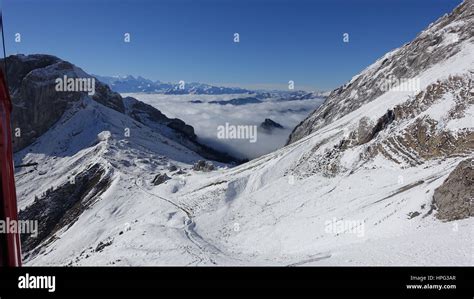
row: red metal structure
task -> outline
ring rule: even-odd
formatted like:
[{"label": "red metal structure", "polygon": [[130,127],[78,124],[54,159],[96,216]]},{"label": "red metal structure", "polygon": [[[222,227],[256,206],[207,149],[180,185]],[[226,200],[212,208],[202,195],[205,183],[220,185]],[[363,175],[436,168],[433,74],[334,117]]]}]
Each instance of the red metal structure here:
[{"label": "red metal structure", "polygon": [[[10,115],[12,106],[7,85],[5,79],[0,69],[0,183],[0,220],[4,221],[5,225],[9,222],[18,221],[16,193],[15,187],[12,148],[12,141],[10,121]],[[0,266],[14,267],[21,266],[21,246],[18,232],[10,232],[8,229],[5,234],[0,232]]]}]

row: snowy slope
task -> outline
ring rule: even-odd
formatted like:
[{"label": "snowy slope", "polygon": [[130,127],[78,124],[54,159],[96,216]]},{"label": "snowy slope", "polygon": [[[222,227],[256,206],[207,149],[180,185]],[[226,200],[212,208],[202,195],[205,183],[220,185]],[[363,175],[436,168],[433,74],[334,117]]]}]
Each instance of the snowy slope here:
[{"label": "snowy slope", "polygon": [[[473,264],[473,218],[444,223],[436,218],[433,203],[433,192],[460,162],[474,157],[473,107],[474,103],[473,75],[474,67],[474,44],[472,35],[460,43],[456,39],[442,40],[444,48],[450,41],[456,44],[457,52],[417,73],[420,84],[420,93],[391,90],[369,101],[363,101],[345,113],[333,116],[331,123],[320,122],[317,117],[309,122],[319,124],[316,129],[283,149],[229,171],[215,179],[221,184],[206,182],[210,187],[193,187],[179,200],[190,204],[197,214],[196,220],[198,231],[219,247],[227,248],[230,255],[261,262],[288,264],[343,265],[402,265],[415,264],[428,265]],[[470,16],[460,28],[473,28],[473,5],[466,1],[461,16]],[[216,202],[212,209],[201,205],[212,198]],[[431,28],[443,31],[454,26],[448,24],[442,28],[435,24]],[[333,104],[331,98],[317,111],[322,111]],[[377,62],[362,74],[375,69],[382,62]],[[335,112],[345,111],[333,106]],[[374,84],[366,77],[367,84]],[[442,24],[449,16],[441,19]]]},{"label": "snowy slope", "polygon": [[[474,138],[472,78],[468,71],[474,69],[473,44],[468,42],[459,54],[421,74],[426,86],[422,86],[422,94],[430,84],[445,80],[451,75],[463,73],[464,84],[445,94],[414,117],[397,120],[367,143],[351,147],[337,147],[358,128],[361,118],[377,120],[390,109],[409,101],[411,97],[395,92],[389,92],[302,139],[278,151],[231,170],[211,181],[204,183],[210,187],[194,186],[186,189],[178,200],[196,212],[197,231],[204,235],[216,246],[228,249],[230,255],[253,261],[287,264],[374,265],[402,265],[415,264],[428,265],[473,264],[473,218],[443,224],[432,209],[433,193],[460,161],[473,157]],[[406,128],[420,120],[427,120],[426,115],[437,122],[437,129],[444,134],[452,133],[460,141],[453,149],[445,144],[445,152],[428,156],[411,148],[416,163],[405,162],[403,158],[409,154],[401,150],[392,150],[390,158],[380,152],[373,153],[367,150],[378,145],[384,146],[392,136],[404,133]],[[452,118],[453,95],[461,95],[456,99],[465,105],[462,116]],[[213,200],[215,204],[211,209],[201,204]]]},{"label": "snowy slope", "polygon": [[[462,161],[472,162],[474,158],[474,91],[473,82],[474,60],[474,40],[461,28],[473,28],[473,3],[468,1],[452,15],[444,17],[417,38],[427,42],[429,35],[455,28],[463,38],[434,39],[432,46],[448,47],[452,43],[455,49],[435,62],[412,68],[420,80],[420,92],[391,90],[357,101],[355,93],[349,102],[341,98],[331,98],[313,115],[294,140],[284,148],[234,168],[223,167],[211,172],[201,172],[190,169],[198,156],[158,134],[148,127],[140,124],[104,106],[84,99],[85,110],[97,115],[93,123],[77,124],[90,121],[80,115],[64,118],[58,125],[20,153],[17,159],[42,161],[37,169],[44,174],[22,172],[17,175],[21,209],[34,205],[34,194],[67,180],[67,174],[88,171],[90,165],[99,164],[105,170],[101,177],[107,179],[106,188],[83,208],[73,221],[53,232],[52,236],[24,257],[28,265],[366,265],[474,265],[474,217],[444,221],[437,217],[438,209],[433,202],[433,194]],[[378,86],[378,76],[371,78],[386,58],[397,53],[397,61],[407,61],[399,48],[367,69],[363,74],[363,82],[368,86]],[[172,178],[157,187],[150,182],[158,172],[167,174]],[[329,107],[338,111],[327,119],[317,114]],[[123,126],[135,128],[129,138],[123,138]],[[169,164],[176,164],[184,173],[168,169]],[[83,133],[75,132],[76,127],[93,129]],[[456,19],[455,15],[462,16],[462,27]],[[73,140],[69,136],[77,134],[82,137]],[[49,141],[52,137],[57,141],[53,146]]]},{"label": "snowy slope", "polygon": [[[438,64],[442,64],[464,49],[465,45],[472,42],[474,27],[473,15],[474,7],[474,1],[465,1],[449,14],[445,15],[422,32],[412,41],[386,54],[353,78],[347,83],[331,92],[325,104],[311,114],[299,125],[295,128],[287,143],[294,142],[330,123],[334,120],[341,117],[382,96],[387,88],[387,82],[395,82],[405,80],[416,80],[426,86],[425,78],[420,75]],[[472,52],[464,54],[470,56]]]},{"label": "snowy slope", "polygon": [[[121,238],[128,241],[132,247],[135,242],[135,226],[142,235],[148,226],[152,228],[152,233],[158,236],[164,233],[170,235],[163,244],[161,250],[157,247],[151,251],[161,256],[173,238],[183,249],[183,261],[193,262],[194,258],[193,248],[188,251],[186,242],[180,239],[186,239],[184,228],[188,219],[186,214],[174,205],[142,189],[141,184],[149,184],[157,173],[168,173],[171,178],[164,187],[170,192],[176,192],[185,182],[185,176],[168,170],[172,164],[188,173],[192,165],[202,157],[179,144],[163,136],[158,132],[118,112],[104,106],[86,97],[35,143],[14,155],[18,162],[36,161],[39,165],[35,170],[26,169],[16,174],[20,210],[26,210],[34,204],[35,196],[42,200],[47,200],[40,196],[52,187],[59,190],[73,178],[96,165],[100,165],[110,180],[106,188],[94,201],[92,205],[86,207],[79,217],[69,225],[61,228],[53,235],[55,240],[50,247],[41,245],[31,255],[44,254],[49,258],[54,258],[56,264],[69,263],[89,246],[101,241],[105,243],[120,231],[124,232]],[[36,258],[35,263],[48,264],[47,259]],[[130,128],[130,137],[124,136],[124,128]],[[135,260],[144,264],[147,260]],[[28,263],[28,252],[25,256]],[[55,254],[47,254],[52,250]],[[62,251],[66,257],[60,256]]]}]

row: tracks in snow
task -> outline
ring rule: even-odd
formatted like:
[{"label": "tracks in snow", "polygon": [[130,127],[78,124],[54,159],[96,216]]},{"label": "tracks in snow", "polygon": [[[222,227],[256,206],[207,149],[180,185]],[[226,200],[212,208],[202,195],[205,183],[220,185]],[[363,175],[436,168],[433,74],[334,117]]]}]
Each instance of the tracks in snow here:
[{"label": "tracks in snow", "polygon": [[231,260],[238,263],[242,261],[235,258],[230,257],[224,253],[218,248],[204,239],[200,234],[195,231],[196,224],[193,219],[191,212],[171,200],[161,196],[155,194],[149,191],[144,188],[139,184],[137,179],[135,179],[134,183],[142,192],[146,193],[151,196],[159,199],[168,203],[172,205],[185,214],[186,219],[184,223],[184,227],[183,231],[187,239],[196,246],[201,253],[199,257],[200,260],[199,263],[207,260],[210,264],[217,265],[218,264],[213,257],[218,257]]}]

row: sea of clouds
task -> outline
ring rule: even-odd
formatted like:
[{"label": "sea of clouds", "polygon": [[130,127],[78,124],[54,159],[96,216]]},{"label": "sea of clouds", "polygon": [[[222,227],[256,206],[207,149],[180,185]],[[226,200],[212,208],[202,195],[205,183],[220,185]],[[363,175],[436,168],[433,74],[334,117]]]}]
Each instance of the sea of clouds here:
[{"label": "sea of clouds", "polygon": [[[239,105],[222,105],[208,102],[214,101],[228,100],[252,96],[247,94],[233,95],[229,94],[223,95],[172,95],[141,93],[126,93],[121,96],[131,96],[156,108],[170,118],[178,118],[193,126],[200,142],[240,158],[254,159],[284,146],[293,128],[325,101],[323,98],[318,98],[302,100],[283,100],[276,98],[264,99],[262,103]],[[219,126],[232,125],[260,126],[267,117],[282,125],[285,129],[274,129],[270,135],[259,129],[256,142],[252,143],[245,139],[220,139],[217,134]],[[200,101],[203,103],[194,103],[190,101]]]}]

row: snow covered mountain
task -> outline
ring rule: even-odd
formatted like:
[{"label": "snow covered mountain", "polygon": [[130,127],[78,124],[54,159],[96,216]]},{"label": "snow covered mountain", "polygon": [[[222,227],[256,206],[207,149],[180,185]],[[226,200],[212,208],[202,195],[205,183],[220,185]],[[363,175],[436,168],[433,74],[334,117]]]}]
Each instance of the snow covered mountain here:
[{"label": "snow covered mountain", "polygon": [[121,93],[136,92],[148,92],[165,91],[173,87],[173,85],[165,83],[158,81],[154,81],[144,78],[140,76],[136,77],[130,75],[124,76],[106,76],[92,75],[102,82],[108,85],[113,91]]},{"label": "snow covered mountain", "polygon": [[[88,97],[82,97],[49,130],[14,155],[17,161],[39,163],[36,170],[23,169],[17,174],[20,214],[28,219],[41,219],[42,227],[41,238],[25,240],[27,265],[473,265],[474,131],[474,2],[466,1],[449,14],[439,19],[410,43],[387,54],[344,86],[332,92],[326,102],[294,130],[287,146],[267,155],[230,169],[221,164],[215,170],[205,162],[194,163],[203,158],[188,148],[165,137],[153,126],[130,117],[130,112],[122,113]],[[404,82],[414,78],[415,86],[386,86],[388,82]],[[124,111],[131,109],[130,100],[124,99]],[[123,128],[132,128],[130,136],[123,136]]]},{"label": "snow covered mountain", "polygon": [[[162,135],[198,153],[205,158],[225,162],[238,162],[236,159],[199,143],[193,127],[188,125],[180,119],[170,119],[156,109],[131,97],[123,98],[117,93],[110,90],[108,86],[98,81],[94,81],[94,95],[88,95],[86,91],[57,91],[57,79],[67,78],[75,82],[86,83],[88,79],[95,79],[73,64],[49,55],[14,55],[7,58],[9,86],[14,107],[12,115],[12,126],[14,130],[14,151],[18,151],[37,142],[40,137],[54,126],[61,126],[60,120],[69,114],[73,115],[87,107],[89,102],[96,102],[100,104],[99,109],[109,108],[125,117],[156,130]],[[124,126],[124,130],[128,133],[132,128]],[[98,117],[91,114],[90,118]],[[73,136],[79,135],[74,132]],[[87,130],[84,127],[81,131]]]},{"label": "snow covered mountain", "polygon": [[[295,130],[289,145],[275,152],[225,172],[204,182],[189,183],[174,201],[193,212],[196,232],[227,255],[249,263],[308,265],[473,265],[474,193],[474,86],[473,82],[474,64],[474,3],[466,0],[450,14],[443,17],[423,32],[412,42],[384,56],[346,85],[334,91],[324,104]],[[402,77],[415,78],[419,85],[414,88],[379,88],[388,74],[403,82]]]},{"label": "snow covered mountain", "polygon": [[55,234],[73,224],[82,213],[105,193],[121,175],[115,168],[120,168],[133,178],[133,172],[142,171],[157,177],[163,169],[174,169],[175,177],[185,174],[184,166],[190,168],[196,163],[204,159],[214,160],[214,165],[225,166],[220,162],[231,163],[240,162],[230,156],[203,145],[198,142],[193,128],[178,119],[169,119],[158,110],[131,97],[124,98],[96,80],[94,94],[90,95],[85,91],[57,91],[56,80],[65,76],[71,79],[86,79],[91,77],[79,68],[54,56],[44,55],[16,55],[7,57],[9,85],[13,103],[12,126],[14,135],[15,165],[37,163],[35,168],[21,168],[17,173],[17,183],[20,213],[20,218],[40,221],[38,237],[22,235],[23,250],[27,256],[45,244],[56,238]]},{"label": "snow covered mountain", "polygon": [[329,92],[309,92],[298,90],[290,90],[286,91],[280,90],[271,91],[259,90],[252,90],[236,87],[222,87],[201,83],[192,82],[188,83],[184,82],[184,88],[180,87],[180,83],[168,83],[159,81],[155,81],[144,78],[140,76],[136,77],[131,75],[123,76],[108,76],[92,75],[99,80],[108,85],[114,91],[120,93],[151,93],[183,95],[185,94],[206,95],[246,94],[253,95],[258,99],[279,98],[283,101],[299,100],[317,98],[323,98],[328,96]]},{"label": "snow covered mountain", "polygon": [[413,83],[420,83],[425,86],[432,82],[431,78],[422,77],[422,74],[437,65],[446,63],[448,59],[465,50],[464,46],[472,40],[474,30],[472,20],[472,1],[466,1],[450,14],[444,16],[418,35],[416,39],[399,48],[389,52],[359,74],[353,77],[351,81],[330,93],[325,105],[315,111],[295,129],[288,142],[291,143],[314,132],[333,121],[349,113],[378,98],[385,93],[387,88],[398,83],[402,86],[404,81],[413,79]]},{"label": "snow covered mountain", "polygon": [[241,88],[223,87],[219,87],[201,83],[189,82],[191,83],[185,83],[181,87],[179,83],[168,83],[146,79],[140,76],[136,77],[130,75],[126,76],[105,76],[93,75],[102,82],[110,86],[113,91],[121,93],[135,93],[139,92],[171,94],[207,94],[211,95],[228,94],[237,94],[250,93],[250,91]]}]

